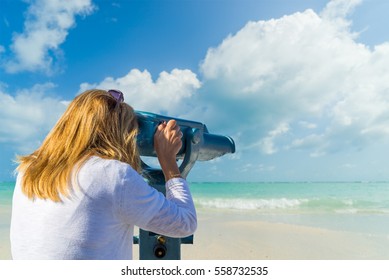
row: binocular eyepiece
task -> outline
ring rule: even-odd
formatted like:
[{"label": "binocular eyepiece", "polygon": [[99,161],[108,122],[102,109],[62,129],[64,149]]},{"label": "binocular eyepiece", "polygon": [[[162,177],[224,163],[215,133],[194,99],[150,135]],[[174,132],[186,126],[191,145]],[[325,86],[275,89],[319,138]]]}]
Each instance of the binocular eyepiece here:
[{"label": "binocular eyepiece", "polygon": [[[154,146],[154,134],[158,125],[164,121],[168,122],[169,120],[174,119],[180,127],[183,134],[182,141],[182,147],[177,155],[177,159],[182,159],[183,161],[179,168],[183,176],[186,177],[196,160],[203,161],[208,161],[228,153],[235,153],[235,143],[231,137],[213,134],[210,133],[205,125],[199,122],[192,121],[164,116],[146,112],[136,111],[138,120],[139,132],[137,140],[141,156],[147,156],[156,157]],[[146,169],[150,167],[143,163]]]}]

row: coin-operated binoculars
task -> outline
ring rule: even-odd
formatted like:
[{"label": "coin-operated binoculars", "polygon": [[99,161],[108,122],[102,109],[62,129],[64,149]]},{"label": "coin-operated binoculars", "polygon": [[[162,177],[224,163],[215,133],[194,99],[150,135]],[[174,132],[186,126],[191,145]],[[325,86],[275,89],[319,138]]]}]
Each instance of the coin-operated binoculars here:
[{"label": "coin-operated binoculars", "polygon": [[[230,137],[212,134],[209,133],[207,127],[202,123],[186,120],[168,117],[146,112],[137,111],[136,113],[138,118],[139,132],[137,140],[141,156],[150,157],[157,157],[154,147],[154,134],[158,125],[162,122],[174,119],[180,127],[183,134],[182,141],[182,147],[177,156],[177,160],[182,160],[179,169],[183,177],[186,178],[196,161],[208,161],[228,153],[235,153],[235,143]],[[134,243],[139,245],[139,258],[142,260],[177,260],[181,258],[181,244],[193,244],[193,235],[185,238],[175,238],[164,236],[151,232],[140,229],[139,237],[134,237]],[[142,161],[143,175],[150,185],[165,195],[165,179],[161,169],[152,167]]]}]

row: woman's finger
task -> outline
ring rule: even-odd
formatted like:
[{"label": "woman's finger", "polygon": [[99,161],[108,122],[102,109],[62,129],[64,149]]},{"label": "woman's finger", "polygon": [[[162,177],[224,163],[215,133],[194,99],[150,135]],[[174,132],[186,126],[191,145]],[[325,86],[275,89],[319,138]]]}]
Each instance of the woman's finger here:
[{"label": "woman's finger", "polygon": [[177,125],[177,122],[174,120],[169,120],[166,126],[167,129],[170,130],[175,129]]}]

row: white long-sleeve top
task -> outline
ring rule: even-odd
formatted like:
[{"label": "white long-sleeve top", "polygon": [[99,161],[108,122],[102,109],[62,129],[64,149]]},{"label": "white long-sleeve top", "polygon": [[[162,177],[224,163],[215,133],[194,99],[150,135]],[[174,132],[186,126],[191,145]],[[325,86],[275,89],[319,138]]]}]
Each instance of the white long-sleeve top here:
[{"label": "white long-sleeve top", "polygon": [[194,232],[197,226],[197,221],[195,208],[186,180],[179,178],[174,178],[166,182],[166,199],[160,192],[149,186],[139,174],[128,164],[115,160],[108,160],[97,157],[90,157],[81,168],[77,176],[77,184],[70,199],[64,198],[62,202],[57,203],[50,200],[34,199],[28,199],[21,191],[21,174],[18,175],[13,198],[12,214],[10,235],[12,255],[13,259],[132,259],[132,249],[134,226],[157,233],[173,237],[182,237],[190,235]]}]

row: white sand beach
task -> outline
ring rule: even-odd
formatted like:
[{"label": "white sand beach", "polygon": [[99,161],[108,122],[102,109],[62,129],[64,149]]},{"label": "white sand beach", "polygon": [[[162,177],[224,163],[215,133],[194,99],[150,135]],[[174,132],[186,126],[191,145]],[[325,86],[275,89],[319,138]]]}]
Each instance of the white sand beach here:
[{"label": "white sand beach", "polygon": [[[194,245],[185,244],[181,245],[182,251],[182,259],[191,260],[202,260],[206,259],[227,260],[261,259],[286,260],[372,260],[389,259],[389,238],[365,234],[337,231],[304,226],[260,221],[254,215],[247,215],[243,212],[209,211],[205,212],[199,211],[198,216],[198,229],[194,236]],[[134,259],[138,258],[138,246],[134,245]]]},{"label": "white sand beach", "polygon": [[11,207],[9,206],[10,207],[1,206],[0,209],[0,260],[9,259],[11,259],[10,247],[9,234],[9,229],[11,213]]},{"label": "white sand beach", "polygon": [[[253,260],[257,259],[286,260],[374,260],[389,259],[389,237],[357,233],[338,231],[306,226],[261,221],[256,215],[249,215],[245,212],[212,210],[200,210],[198,214],[198,229],[194,236],[194,245],[185,244],[181,245],[182,251],[182,259],[189,260],[202,260],[206,259],[225,260],[239,260],[248,259]],[[5,222],[9,221],[10,213],[3,208],[0,214],[2,225],[0,229],[0,259],[11,259],[9,239],[9,227],[4,226]],[[134,259],[139,259],[138,246],[134,244]]]},{"label": "white sand beach", "polygon": [[353,260],[358,259],[362,260],[369,259],[389,259],[389,238],[371,236],[364,234],[345,232],[302,226],[264,222],[246,216],[242,213],[203,213],[199,212],[199,226],[194,241],[194,245],[182,245],[182,259],[212,259],[241,260],[245,259],[302,260],[337,260],[348,259]]}]

